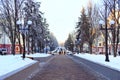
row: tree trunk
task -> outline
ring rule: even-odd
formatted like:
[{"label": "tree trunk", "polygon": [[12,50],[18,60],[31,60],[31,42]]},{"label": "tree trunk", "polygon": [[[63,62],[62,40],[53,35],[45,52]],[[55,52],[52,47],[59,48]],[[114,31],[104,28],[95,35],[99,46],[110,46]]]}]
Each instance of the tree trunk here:
[{"label": "tree trunk", "polygon": [[89,53],[92,54],[92,43],[89,43]]},{"label": "tree trunk", "polygon": [[115,32],[116,30],[114,28],[113,33],[113,54],[115,58],[117,55],[117,54],[116,51],[117,53],[116,48],[116,39],[115,35],[116,37]]},{"label": "tree trunk", "polygon": [[16,32],[17,23],[16,25],[17,17],[17,13],[18,15],[17,8],[17,0],[14,0],[15,6],[14,5],[15,9],[15,14],[14,23],[15,27],[13,35],[13,39],[12,50],[12,54],[15,55],[15,47],[16,39],[16,34],[15,36]]},{"label": "tree trunk", "polygon": [[19,42],[20,54],[22,54],[22,49],[20,37],[20,31],[18,35],[19,36],[18,40]]}]

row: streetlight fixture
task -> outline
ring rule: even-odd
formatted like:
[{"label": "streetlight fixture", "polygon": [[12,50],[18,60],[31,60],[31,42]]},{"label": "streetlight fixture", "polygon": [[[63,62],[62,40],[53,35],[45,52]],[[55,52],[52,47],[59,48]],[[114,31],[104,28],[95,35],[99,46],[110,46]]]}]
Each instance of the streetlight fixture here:
[{"label": "streetlight fixture", "polygon": [[[105,30],[105,61],[108,62],[109,62],[108,47],[108,42],[107,44],[108,40],[108,37],[107,39],[108,34],[107,31],[107,27],[104,22],[104,21],[100,20],[99,22],[101,31],[102,30]],[[103,25],[105,25],[105,28],[103,28]]]},{"label": "streetlight fixture", "polygon": [[110,21],[110,25],[112,25],[116,22],[113,20],[112,20]]},{"label": "streetlight fixture", "polygon": [[22,26],[22,22],[19,20],[15,23],[18,25],[19,29],[19,30],[22,34],[23,40],[23,52],[24,50],[23,55],[23,60],[25,57],[25,37],[26,33],[29,29],[29,28],[32,23],[32,21],[28,20],[27,25],[28,23],[28,27],[27,28],[23,26],[20,27],[21,24]]},{"label": "streetlight fixture", "polygon": [[29,33],[30,27],[32,23],[32,21],[30,20],[27,21],[28,27],[27,31],[28,29],[28,35],[27,33],[28,37],[28,42],[27,40],[28,44],[27,43],[28,46],[27,51],[29,55],[30,49],[30,44],[29,46],[30,38],[30,34]]},{"label": "streetlight fixture", "polygon": [[[99,21],[100,27],[101,30],[105,30],[105,61],[108,62],[109,62],[109,58],[108,49],[108,34],[107,30],[113,30],[113,26],[112,25],[116,22],[113,20],[110,21],[111,28],[107,28],[107,24],[106,26],[107,23],[103,23],[105,22],[102,20]],[[105,28],[103,28],[103,25],[105,25]]]}]

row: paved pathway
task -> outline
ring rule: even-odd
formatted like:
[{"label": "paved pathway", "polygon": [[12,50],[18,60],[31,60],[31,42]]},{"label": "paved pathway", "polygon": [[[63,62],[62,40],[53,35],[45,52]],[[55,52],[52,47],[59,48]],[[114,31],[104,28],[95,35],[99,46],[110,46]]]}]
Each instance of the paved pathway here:
[{"label": "paved pathway", "polygon": [[98,75],[97,75],[94,73],[90,71],[89,70],[89,69],[81,64],[81,65],[77,63],[76,63],[71,59],[69,58],[65,55],[56,55],[56,57],[53,57],[55,58],[51,60],[48,64],[44,66],[44,68],[33,77],[32,76],[31,80],[105,80],[105,79]]}]

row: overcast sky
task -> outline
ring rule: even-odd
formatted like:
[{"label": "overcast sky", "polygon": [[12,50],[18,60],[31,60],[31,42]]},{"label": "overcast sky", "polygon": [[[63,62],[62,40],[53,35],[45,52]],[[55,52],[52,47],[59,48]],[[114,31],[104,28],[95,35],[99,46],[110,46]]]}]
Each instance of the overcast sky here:
[{"label": "overcast sky", "polygon": [[[64,42],[67,38],[69,33],[73,31],[75,29],[76,23],[78,20],[79,15],[80,17],[80,13],[82,6],[86,6],[88,4],[88,0],[36,0],[42,2],[41,5],[40,11],[41,9],[43,13],[44,12],[45,12],[44,17],[47,18],[47,23],[48,21],[50,31],[53,32],[59,42]],[[96,1],[98,0],[94,0]]]}]

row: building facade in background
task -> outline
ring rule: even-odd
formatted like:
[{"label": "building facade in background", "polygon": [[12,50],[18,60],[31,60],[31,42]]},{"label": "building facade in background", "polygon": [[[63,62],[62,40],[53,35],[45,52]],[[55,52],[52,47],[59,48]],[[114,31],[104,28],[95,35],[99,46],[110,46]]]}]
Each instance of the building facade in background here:
[{"label": "building facade in background", "polygon": [[[12,47],[10,40],[8,36],[2,29],[1,27],[0,30],[0,50],[4,50],[3,49],[7,51],[7,54],[11,54],[11,45]],[[18,44],[15,44],[15,51],[16,53],[20,53],[20,49]]]}]

